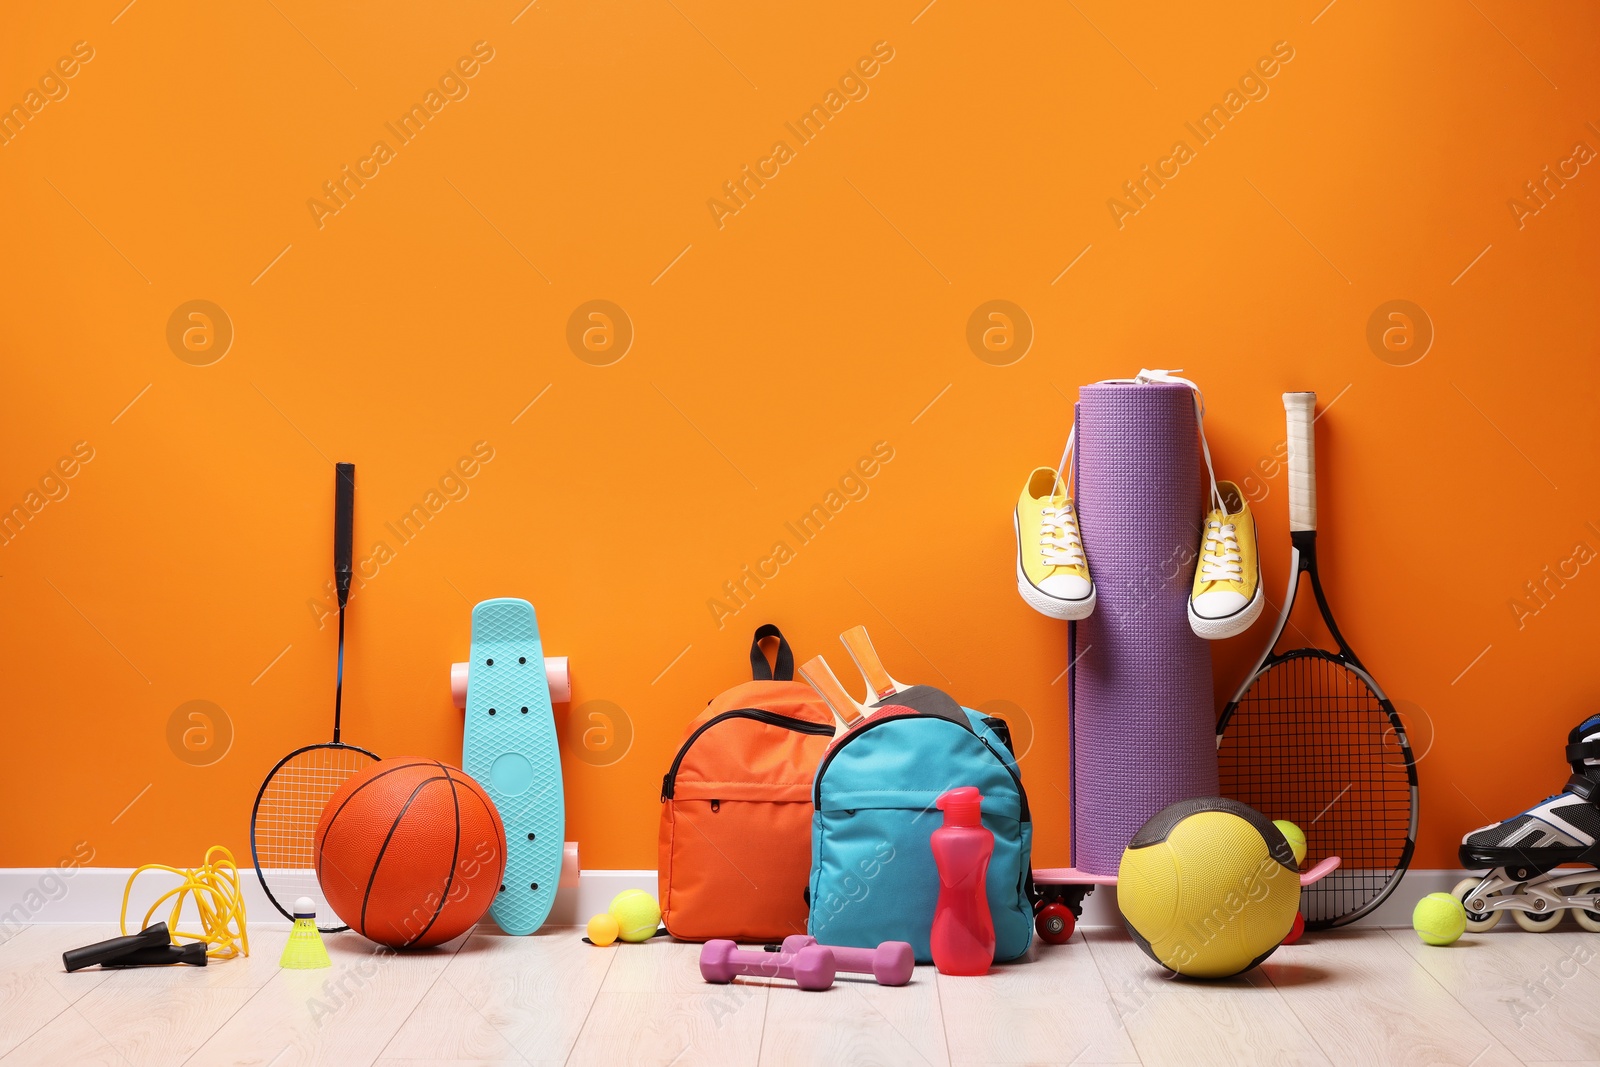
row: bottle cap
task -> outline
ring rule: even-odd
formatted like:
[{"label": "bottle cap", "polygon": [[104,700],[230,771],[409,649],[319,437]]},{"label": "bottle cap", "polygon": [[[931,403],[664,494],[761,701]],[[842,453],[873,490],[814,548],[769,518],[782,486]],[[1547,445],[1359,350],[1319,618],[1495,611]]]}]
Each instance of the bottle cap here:
[{"label": "bottle cap", "polygon": [[309,897],[302,896],[294,901],[293,914],[296,919],[309,918],[315,918],[316,913],[315,902]]},{"label": "bottle cap", "polygon": [[952,789],[941,795],[936,802],[936,806],[945,813],[944,826],[980,826],[982,797],[977,787],[966,786]]}]

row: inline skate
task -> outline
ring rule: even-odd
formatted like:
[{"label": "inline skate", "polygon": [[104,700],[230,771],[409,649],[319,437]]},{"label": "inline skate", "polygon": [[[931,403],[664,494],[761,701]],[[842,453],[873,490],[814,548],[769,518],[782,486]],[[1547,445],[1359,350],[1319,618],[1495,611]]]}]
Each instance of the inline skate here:
[{"label": "inline skate", "polygon": [[[1510,911],[1515,922],[1526,931],[1543,932],[1555,928],[1568,910],[1584,929],[1600,933],[1600,817],[1600,715],[1592,715],[1570,732],[1566,753],[1573,772],[1564,791],[1511,818],[1472,831],[1465,836],[1459,850],[1460,862],[1468,869],[1489,868],[1488,874],[1459,881],[1453,892],[1466,908],[1468,931],[1485,931],[1497,925],[1503,912]],[[1560,868],[1564,864],[1588,864],[1585,868]]]}]

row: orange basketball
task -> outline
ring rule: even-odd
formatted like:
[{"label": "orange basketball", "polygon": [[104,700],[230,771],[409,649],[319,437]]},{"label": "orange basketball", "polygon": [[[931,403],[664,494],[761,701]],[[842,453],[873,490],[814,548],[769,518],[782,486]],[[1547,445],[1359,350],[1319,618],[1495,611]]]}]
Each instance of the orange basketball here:
[{"label": "orange basketball", "polygon": [[500,888],[505,866],[505,831],[495,805],[479,784],[461,770],[427,758],[399,758],[378,761],[346,782],[326,804],[316,830],[318,880],[330,906],[342,922],[372,940],[394,948],[415,948],[441,944],[467,931],[484,915]]}]

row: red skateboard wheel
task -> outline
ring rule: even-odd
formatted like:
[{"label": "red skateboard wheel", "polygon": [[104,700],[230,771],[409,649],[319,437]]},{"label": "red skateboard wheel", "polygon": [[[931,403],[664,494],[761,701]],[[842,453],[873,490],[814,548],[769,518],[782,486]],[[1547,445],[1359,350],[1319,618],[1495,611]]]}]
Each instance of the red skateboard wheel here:
[{"label": "red skateboard wheel", "polygon": [[1069,941],[1075,930],[1076,920],[1071,910],[1064,904],[1056,902],[1043,904],[1038,910],[1035,920],[1035,929],[1042,941],[1049,944],[1063,944]]}]

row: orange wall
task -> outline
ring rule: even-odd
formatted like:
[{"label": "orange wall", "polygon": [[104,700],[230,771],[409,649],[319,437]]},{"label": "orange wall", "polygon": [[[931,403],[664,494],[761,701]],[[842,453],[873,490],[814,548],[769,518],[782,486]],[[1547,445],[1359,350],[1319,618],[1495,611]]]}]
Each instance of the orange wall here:
[{"label": "orange wall", "polygon": [[[104,2],[12,9],[0,34],[0,103],[23,103],[61,57],[92,49],[0,151],[9,250],[0,263],[0,505],[24,504],[62,457],[93,450],[0,553],[5,610],[0,865],[49,865],[89,841],[96,863],[195,862],[213,841],[247,856],[247,816],[259,779],[277,756],[329,728],[335,635],[314,610],[329,572],[331,460],[358,464],[357,545],[395,550],[353,600],[349,645],[347,736],[384,754],[460,755],[447,665],[466,654],[470,603],[509,594],[534,601],[551,650],[572,656],[578,706],[605,700],[626,716],[632,747],[603,767],[567,721],[569,823],[590,867],[653,867],[659,778],[686,720],[741,673],[750,628],[777,620],[801,652],[846,660],[832,635],[866,622],[896,674],[1022,709],[1036,737],[1022,766],[1037,807],[1039,863],[1066,861],[1065,628],[1025,608],[1013,588],[1009,509],[1028,469],[1058,457],[1078,384],[1151,366],[1180,366],[1206,387],[1218,473],[1241,479],[1282,440],[1284,389],[1342,397],[1319,425],[1326,570],[1345,630],[1409,715],[1424,757],[1421,867],[1451,866],[1460,834],[1560,788],[1565,731],[1600,702],[1595,670],[1600,548],[1595,312],[1600,167],[1572,159],[1600,150],[1600,16],[1556,5],[1299,3],[1137,16],[1121,5],[778,5],[471,2],[448,6]],[[746,607],[720,625],[707,603],[876,446],[894,456]],[[967,318],[991,298],[1024,308],[1035,338],[1021,361],[994,367],[967,347]],[[593,298],[624,308],[635,336],[619,363],[591,366],[568,348],[568,317]],[[199,699],[224,709],[232,747],[206,767],[182,761],[168,735],[175,709]],[[1367,344],[1368,318],[1396,298],[1421,306],[1437,334],[1421,362]],[[385,530],[476,446],[493,456],[410,544]],[[235,335],[223,359],[196,353],[168,343],[168,320],[191,299],[221,307]],[[1278,599],[1288,552],[1282,475],[1259,483],[1267,582]],[[1186,129],[1276,49],[1285,56],[1211,144]],[[881,61],[810,144],[786,129],[874,50]],[[476,48],[479,60],[411,143],[386,129]],[[1194,155],[1136,212],[1107,204],[1182,139]],[[1269,623],[1214,650],[1218,694],[1232,690]],[[307,206],[347,164],[371,175],[340,210]],[[742,208],[707,206],[748,163],[770,177]],[[1546,204],[1508,205],[1548,165],[1571,176]],[[1547,565],[1569,575],[1519,616],[1512,605]]]}]

